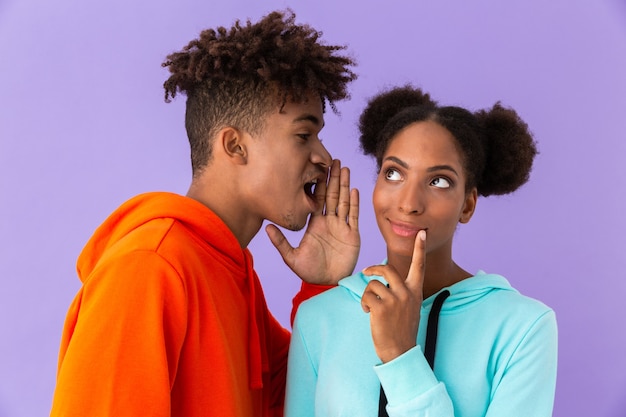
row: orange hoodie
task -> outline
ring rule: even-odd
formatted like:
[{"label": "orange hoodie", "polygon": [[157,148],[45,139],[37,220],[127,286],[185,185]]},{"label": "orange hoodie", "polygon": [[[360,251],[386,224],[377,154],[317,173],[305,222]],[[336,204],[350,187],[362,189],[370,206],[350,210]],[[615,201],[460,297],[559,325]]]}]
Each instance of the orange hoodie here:
[{"label": "orange hoodie", "polygon": [[169,193],[150,193],[138,196],[123,204],[96,231],[79,256],[77,270],[83,285],[69,309],[61,341],[57,380],[51,416],[185,416],[282,416],[288,347],[290,335],[269,312],[248,250],[240,247],[235,237],[223,222],[205,206],[189,198]]}]

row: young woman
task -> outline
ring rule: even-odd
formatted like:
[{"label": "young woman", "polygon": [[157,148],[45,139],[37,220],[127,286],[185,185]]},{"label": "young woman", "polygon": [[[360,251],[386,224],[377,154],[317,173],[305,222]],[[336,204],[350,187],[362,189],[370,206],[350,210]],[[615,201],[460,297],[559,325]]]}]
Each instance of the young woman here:
[{"label": "young woman", "polygon": [[290,351],[286,405],[286,417],[303,416],[490,416],[551,416],[556,381],[557,331],[554,311],[542,303],[519,294],[502,276],[479,271],[474,275],[453,262],[452,243],[457,224],[470,222],[478,197],[511,193],[527,182],[537,150],[530,131],[514,110],[496,104],[490,109],[473,113],[463,108],[439,105],[418,89],[408,86],[383,92],[369,102],[360,119],[361,145],[364,152],[377,158],[378,174],[372,198],[378,226],[388,248],[386,261],[340,281],[339,286],[303,303],[296,314]]}]

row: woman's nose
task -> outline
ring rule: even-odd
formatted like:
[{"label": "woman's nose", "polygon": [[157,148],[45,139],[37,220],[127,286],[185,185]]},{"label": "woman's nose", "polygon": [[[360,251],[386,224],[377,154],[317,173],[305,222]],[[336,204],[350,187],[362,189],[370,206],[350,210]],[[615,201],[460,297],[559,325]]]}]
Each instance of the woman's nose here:
[{"label": "woman's nose", "polygon": [[423,214],[425,207],[423,199],[423,194],[417,186],[406,184],[402,189],[400,193],[399,200],[399,208],[403,213],[410,214]]}]

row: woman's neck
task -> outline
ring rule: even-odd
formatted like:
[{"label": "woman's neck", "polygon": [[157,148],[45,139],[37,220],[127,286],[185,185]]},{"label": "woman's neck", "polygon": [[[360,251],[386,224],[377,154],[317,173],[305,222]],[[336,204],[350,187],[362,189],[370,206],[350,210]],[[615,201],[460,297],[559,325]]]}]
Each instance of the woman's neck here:
[{"label": "woman's neck", "polygon": [[[423,298],[425,299],[438,292],[443,288],[447,287],[472,276],[471,274],[460,267],[453,260],[450,253],[444,253],[430,252],[426,258],[426,266],[423,289]],[[410,257],[395,256],[392,254],[388,254],[388,264],[392,265],[398,272],[401,277],[407,277],[411,261]]]}]

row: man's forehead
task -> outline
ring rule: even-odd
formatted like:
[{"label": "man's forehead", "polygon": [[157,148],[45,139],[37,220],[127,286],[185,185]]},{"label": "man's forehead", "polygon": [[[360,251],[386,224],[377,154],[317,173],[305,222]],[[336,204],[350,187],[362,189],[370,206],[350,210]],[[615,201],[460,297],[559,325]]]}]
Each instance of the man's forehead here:
[{"label": "man's forehead", "polygon": [[303,113],[303,114],[295,118],[293,121],[294,124],[306,122],[310,122],[316,125],[317,126],[323,126],[324,123],[323,116],[309,113]]},{"label": "man's forehead", "polygon": [[282,103],[282,105],[277,109],[279,114],[290,118],[293,123],[299,123],[310,122],[319,125],[323,125],[324,121],[324,117],[322,101],[319,97],[310,97],[300,100],[288,100]]}]

